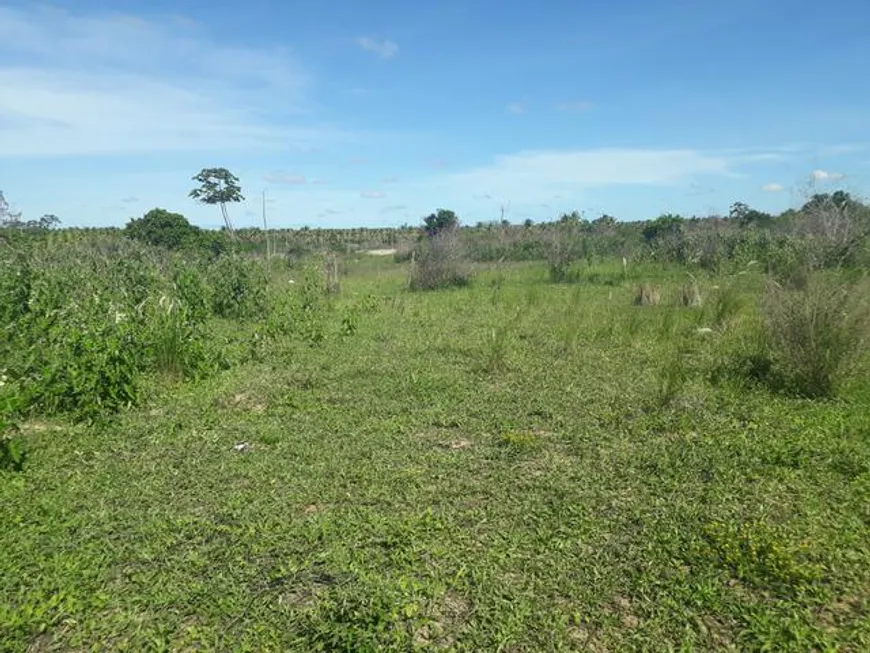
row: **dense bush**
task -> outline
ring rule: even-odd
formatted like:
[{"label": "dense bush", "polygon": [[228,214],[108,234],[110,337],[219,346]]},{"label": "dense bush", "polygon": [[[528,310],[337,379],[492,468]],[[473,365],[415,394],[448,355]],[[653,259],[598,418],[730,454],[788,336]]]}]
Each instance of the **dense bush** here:
[{"label": "dense bush", "polygon": [[[141,399],[143,376],[154,373],[183,377],[198,376],[213,369],[214,362],[204,343],[202,324],[211,313],[210,292],[198,267],[170,257],[167,252],[119,238],[94,239],[51,247],[40,241],[27,248],[2,251],[0,286],[0,357],[7,369],[8,383],[20,400],[16,410],[37,409],[44,413],[69,413],[80,419],[88,419],[135,404]],[[207,276],[223,280],[215,269]]]},{"label": "dense bush", "polygon": [[161,208],[156,208],[149,211],[141,218],[133,219],[128,222],[124,230],[125,235],[132,239],[147,243],[154,246],[164,247],[168,249],[177,249],[194,244],[199,234],[199,229],[189,223],[183,215],[171,212]]},{"label": "dense bush", "polygon": [[261,266],[251,259],[228,255],[220,258],[213,264],[210,276],[212,281],[211,295],[212,309],[217,316],[229,318],[246,318],[261,315],[265,312],[267,301],[267,278]]}]

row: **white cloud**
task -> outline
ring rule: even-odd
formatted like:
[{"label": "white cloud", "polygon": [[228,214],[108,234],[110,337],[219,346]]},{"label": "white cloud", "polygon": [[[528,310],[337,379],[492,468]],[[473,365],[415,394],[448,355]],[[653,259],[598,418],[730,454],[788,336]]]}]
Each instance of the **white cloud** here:
[{"label": "white cloud", "polygon": [[280,172],[274,172],[276,173],[271,173],[264,176],[264,180],[270,183],[276,183],[288,185],[304,185],[306,182],[306,178],[300,175],[296,175]]},{"label": "white cloud", "polygon": [[843,179],[845,175],[838,173],[834,173],[823,170],[818,169],[811,172],[811,178],[815,181],[835,181]]},{"label": "white cloud", "polygon": [[360,197],[368,199],[380,199],[386,197],[385,193],[378,191],[364,191],[360,193]]},{"label": "white cloud", "polygon": [[592,103],[587,101],[571,101],[567,102],[562,102],[557,105],[557,109],[564,112],[577,113],[586,111],[592,108]]},{"label": "white cloud", "polygon": [[505,106],[506,111],[514,115],[523,115],[526,111],[524,104],[520,102],[511,102]]},{"label": "white cloud", "polygon": [[387,59],[394,57],[398,53],[399,49],[397,44],[389,40],[379,40],[366,36],[357,39],[357,43],[362,49],[376,53],[382,58]]},{"label": "white cloud", "polygon": [[766,192],[781,192],[785,189],[781,184],[775,183],[770,183],[763,185],[761,189]]},{"label": "white cloud", "polygon": [[457,189],[470,195],[485,190],[488,195],[535,202],[578,189],[617,185],[677,185],[691,181],[694,177],[707,175],[736,176],[731,167],[739,160],[735,157],[690,150],[611,149],[561,151],[525,151],[514,154],[497,156],[491,164],[457,173],[445,174],[427,181],[441,188]]},{"label": "white cloud", "polygon": [[[113,154],[171,151],[209,151],[311,146],[324,141],[349,139],[350,135],[312,125],[291,127],[281,124],[288,114],[300,117],[307,113],[310,79],[298,63],[283,50],[242,48],[224,45],[175,20],[158,23],[120,14],[84,15],[33,7],[19,10],[0,7],[0,117],[0,157]],[[271,115],[275,106],[281,107],[281,116]]]}]

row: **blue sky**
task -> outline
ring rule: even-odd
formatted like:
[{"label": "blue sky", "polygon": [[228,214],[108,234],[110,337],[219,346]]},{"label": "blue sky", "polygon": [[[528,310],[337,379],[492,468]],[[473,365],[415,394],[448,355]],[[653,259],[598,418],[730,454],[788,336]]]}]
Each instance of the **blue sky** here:
[{"label": "blue sky", "polygon": [[0,1],[0,190],[28,218],[54,212],[68,225],[119,225],[157,206],[180,212],[202,227],[221,224],[217,210],[188,200],[192,176],[203,167],[225,166],[239,176],[249,201],[230,210],[238,227],[259,224],[261,192],[267,190],[269,219],[274,226],[385,226],[412,223],[438,207],[454,209],[467,224],[499,218],[502,206],[511,221],[551,219],[563,211],[582,210],[592,219],[604,211],[630,221],[669,212],[692,214],[724,213],[738,199],[770,212],[801,204],[809,193],[843,187],[864,198],[870,179],[870,88],[864,82],[870,55],[870,4],[863,0],[617,1],[603,3],[550,0],[543,4],[444,0],[417,3],[397,1],[244,2],[83,0],[50,4]]}]

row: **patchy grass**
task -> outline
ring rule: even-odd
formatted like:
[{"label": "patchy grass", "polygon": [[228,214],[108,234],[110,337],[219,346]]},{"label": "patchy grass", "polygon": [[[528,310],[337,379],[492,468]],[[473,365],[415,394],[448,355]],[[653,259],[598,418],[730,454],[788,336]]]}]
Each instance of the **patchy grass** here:
[{"label": "patchy grass", "polygon": [[[251,360],[206,380],[155,389],[148,404],[97,424],[22,423],[17,436],[28,453],[23,472],[0,471],[0,650],[529,650],[652,651],[675,650],[867,650],[870,646],[870,391],[865,378],[844,387],[839,402],[815,402],[709,381],[711,369],[745,321],[751,322],[761,279],[742,276],[702,309],[669,305],[631,306],[643,277],[610,283],[548,284],[544,265],[502,266],[497,285],[480,269],[471,287],[426,293],[404,292],[406,271],[385,257],[350,261],[335,311],[367,301],[351,335],[330,334],[314,341],[289,336]],[[648,279],[675,293],[684,279],[663,272]],[[701,293],[725,280],[699,279]],[[214,322],[211,329],[235,329],[234,323]]]}]

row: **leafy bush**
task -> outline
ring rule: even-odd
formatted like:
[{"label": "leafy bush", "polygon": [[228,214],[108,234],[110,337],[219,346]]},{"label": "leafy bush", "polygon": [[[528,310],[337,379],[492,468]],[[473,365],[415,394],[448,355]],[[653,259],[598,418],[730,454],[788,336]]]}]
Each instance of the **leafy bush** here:
[{"label": "leafy bush", "polygon": [[28,403],[47,412],[70,412],[83,419],[90,419],[105,411],[113,411],[137,402],[140,390],[138,379],[140,367],[141,342],[137,342],[137,331],[135,319],[123,313],[106,297],[95,294],[91,300],[72,303],[48,316],[42,316],[31,326],[33,337],[28,357],[20,373]]},{"label": "leafy bush", "polygon": [[211,370],[213,357],[206,349],[198,326],[210,316],[209,297],[200,269],[180,262],[177,269],[169,255],[126,239],[97,239],[54,246],[40,246],[16,253],[9,261],[13,274],[2,276],[0,299],[0,355],[7,364],[21,398],[16,410],[38,409],[44,413],[68,413],[78,419],[87,420],[138,403],[143,375],[154,371],[182,377],[198,376]]},{"label": "leafy bush", "polygon": [[763,299],[764,343],[769,353],[772,369],[777,372],[785,390],[807,398],[829,397],[835,394],[839,385],[847,376],[863,353],[870,327],[870,316],[866,299],[866,289],[853,284],[834,285],[816,276],[809,279],[804,287],[798,289],[784,287],[774,282],[769,283]]},{"label": "leafy bush", "polygon": [[156,208],[149,211],[141,218],[133,219],[127,223],[124,232],[127,237],[147,243],[151,245],[171,249],[177,249],[193,244],[198,235],[199,229],[189,223],[183,215],[171,212],[161,208]]},{"label": "leafy bush", "polygon": [[175,294],[185,307],[187,317],[195,323],[203,323],[211,314],[211,292],[201,268],[182,262],[177,263],[173,271],[173,282]]},{"label": "leafy bush", "polygon": [[430,290],[451,287],[459,287],[467,285],[470,281],[471,273],[465,258],[462,246],[456,229],[449,229],[440,232],[433,236],[428,236],[421,240],[415,252],[415,257],[409,284],[411,290]]},{"label": "leafy bush", "polygon": [[21,471],[27,456],[19,440],[13,438],[12,432],[15,428],[9,417],[15,411],[16,397],[11,390],[6,370],[2,369],[0,373],[0,470],[6,469],[14,471]]},{"label": "leafy bush", "polygon": [[212,282],[211,302],[214,313],[219,316],[227,318],[248,318],[264,314],[267,306],[267,278],[263,270],[255,261],[237,256],[225,256],[218,259],[209,271]]}]

